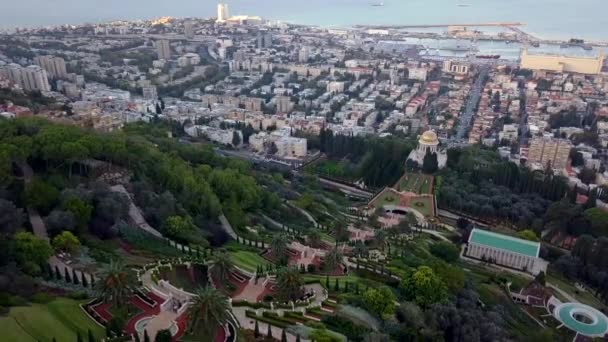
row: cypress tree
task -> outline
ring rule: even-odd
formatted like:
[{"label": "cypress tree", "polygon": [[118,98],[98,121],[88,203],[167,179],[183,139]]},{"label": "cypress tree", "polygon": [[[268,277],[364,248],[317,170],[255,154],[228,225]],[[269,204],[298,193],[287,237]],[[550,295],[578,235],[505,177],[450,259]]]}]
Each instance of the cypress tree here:
[{"label": "cypress tree", "polygon": [[55,266],[55,276],[56,280],[62,280],[62,276],[60,271],[58,267],[59,266]]},{"label": "cypress tree", "polygon": [[271,338],[273,338],[272,333],[271,326],[272,325],[268,324],[267,334],[267,338],[273,339]]},{"label": "cypress tree", "polygon": [[255,322],[254,332],[254,336],[255,338],[259,338],[260,337],[259,324],[257,320]]},{"label": "cypress tree", "polygon": [[80,283],[79,278],[76,273],[75,269],[72,269],[72,279],[74,284],[77,285]]},{"label": "cypress tree", "polygon": [[88,281],[84,272],[81,272],[82,279],[81,280],[82,286],[86,288],[87,286],[88,288]]},{"label": "cypress tree", "polygon": [[67,283],[71,283],[72,282],[70,274],[66,266],[64,269],[64,276],[65,280]]},{"label": "cypress tree", "polygon": [[88,342],[95,342],[95,340],[92,332],[91,329],[88,329]]},{"label": "cypress tree", "polygon": [[335,280],[334,289],[337,293],[340,289],[339,284],[339,281],[337,277]]},{"label": "cypress tree", "polygon": [[329,290],[330,286],[330,282],[329,277],[327,274],[325,284],[327,289]]},{"label": "cypress tree", "polygon": [[287,342],[287,338],[286,333],[284,328],[282,331],[281,340],[281,342]]}]

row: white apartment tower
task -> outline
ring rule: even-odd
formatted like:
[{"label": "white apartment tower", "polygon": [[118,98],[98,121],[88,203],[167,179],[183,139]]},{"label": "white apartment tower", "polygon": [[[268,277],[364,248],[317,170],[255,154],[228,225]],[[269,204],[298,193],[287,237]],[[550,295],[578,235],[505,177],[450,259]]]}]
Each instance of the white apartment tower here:
[{"label": "white apartment tower", "polygon": [[156,40],[156,45],[158,56],[159,59],[168,60],[171,58],[171,53],[170,42],[167,40],[158,40],[157,42]]},{"label": "white apartment tower", "polygon": [[291,99],[289,96],[279,96],[276,101],[277,109],[277,113],[279,113],[283,114],[288,113],[292,110],[293,106],[293,102],[292,104]]},{"label": "white apartment tower", "polygon": [[31,65],[27,67],[22,67],[17,64],[10,64],[0,69],[0,75],[4,76],[20,86],[24,91],[50,91],[50,86],[48,80],[47,72],[38,65]]},{"label": "white apartment tower", "polygon": [[49,55],[45,55],[41,56],[36,56],[34,59],[34,63],[44,69],[47,73],[49,77],[53,78],[66,79],[67,77],[67,73],[66,64],[63,58]]},{"label": "white apartment tower", "polygon": [[310,50],[308,47],[304,46],[298,52],[298,60],[300,63],[304,63],[307,62],[310,57]]},{"label": "white apartment tower", "polygon": [[225,22],[229,17],[229,13],[228,4],[223,3],[219,3],[217,6],[217,22]]},{"label": "white apartment tower", "polygon": [[184,33],[185,37],[189,39],[193,39],[195,35],[194,23],[191,21],[187,21],[184,25]]}]

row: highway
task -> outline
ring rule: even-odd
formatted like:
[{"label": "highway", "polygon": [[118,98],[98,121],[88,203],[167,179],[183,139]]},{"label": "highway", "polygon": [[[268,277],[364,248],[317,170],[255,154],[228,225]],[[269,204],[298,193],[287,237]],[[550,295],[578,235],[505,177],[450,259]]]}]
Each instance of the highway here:
[{"label": "highway", "polygon": [[482,66],[479,73],[477,78],[471,90],[471,94],[466,105],[465,109],[462,114],[460,119],[460,123],[457,134],[455,139],[460,141],[464,140],[468,132],[475,109],[480,99],[482,90],[483,90],[484,81],[488,74],[489,70],[488,66]]}]

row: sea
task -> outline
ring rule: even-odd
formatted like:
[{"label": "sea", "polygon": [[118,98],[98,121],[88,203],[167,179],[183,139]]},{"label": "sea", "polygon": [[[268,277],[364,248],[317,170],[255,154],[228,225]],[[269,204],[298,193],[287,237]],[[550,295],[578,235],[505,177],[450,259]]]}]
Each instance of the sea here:
[{"label": "sea", "polygon": [[[522,22],[524,31],[546,39],[564,39],[577,38],[599,41],[608,41],[608,0],[383,0],[224,0],[229,6],[231,15],[243,14],[260,16],[267,19],[284,21],[297,24],[316,25],[327,27],[342,28],[361,24],[368,25],[402,25],[475,23],[496,22]],[[163,16],[184,17],[215,17],[217,1],[206,0],[0,0],[0,28],[33,27],[52,25],[100,22],[123,19],[143,19]]]}]

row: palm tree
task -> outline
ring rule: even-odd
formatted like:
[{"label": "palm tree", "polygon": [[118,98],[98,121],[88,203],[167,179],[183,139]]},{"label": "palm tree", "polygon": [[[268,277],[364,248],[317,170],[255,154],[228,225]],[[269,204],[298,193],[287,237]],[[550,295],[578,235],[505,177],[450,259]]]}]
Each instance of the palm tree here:
[{"label": "palm tree", "polygon": [[325,266],[325,270],[328,272],[333,274],[342,262],[343,260],[343,254],[339,251],[337,247],[335,247],[327,253],[324,259]]},{"label": "palm tree", "polygon": [[216,281],[219,283],[219,286],[223,287],[229,279],[230,271],[233,266],[233,264],[227,252],[220,252],[215,255],[211,268],[211,272],[214,279]]},{"label": "palm tree", "polygon": [[297,300],[300,296],[302,287],[304,284],[301,274],[296,267],[286,267],[279,270],[277,274],[277,284],[278,294],[281,299],[287,301],[293,301]]},{"label": "palm tree", "polygon": [[100,296],[106,302],[111,301],[117,307],[122,306],[136,286],[136,280],[134,274],[126,268],[122,262],[112,260],[108,268],[104,272],[102,276],[95,284],[96,289]]},{"label": "palm tree", "polygon": [[279,260],[287,256],[287,239],[282,235],[275,235],[272,240],[270,247],[272,252],[275,257]]},{"label": "palm tree", "polygon": [[227,298],[218,290],[212,287],[208,286],[204,288],[200,288],[196,291],[196,295],[192,300],[192,302],[188,309],[188,316],[189,320],[188,325],[190,332],[198,331],[200,328],[208,335],[212,334],[216,328],[225,325],[230,319],[230,306]]}]

